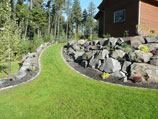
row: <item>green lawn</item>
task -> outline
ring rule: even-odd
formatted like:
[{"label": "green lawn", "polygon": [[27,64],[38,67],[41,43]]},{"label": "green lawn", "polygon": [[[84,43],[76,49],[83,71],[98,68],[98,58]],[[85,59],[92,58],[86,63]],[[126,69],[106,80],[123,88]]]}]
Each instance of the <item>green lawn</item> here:
[{"label": "green lawn", "polygon": [[[0,78],[4,78],[9,77],[11,76],[8,76],[8,63],[7,62],[5,63],[0,63]],[[11,75],[18,71],[19,66],[18,63],[19,62],[12,62],[11,65]]]},{"label": "green lawn", "polygon": [[44,53],[41,59],[42,67],[42,72],[40,76],[35,80],[30,83],[17,87],[13,89],[5,90],[0,92],[0,119],[158,119],[158,90],[150,90],[130,88],[117,86],[87,79],[71,70],[67,66],[63,61],[60,55],[60,50],[63,44],[59,44],[48,48]]}]

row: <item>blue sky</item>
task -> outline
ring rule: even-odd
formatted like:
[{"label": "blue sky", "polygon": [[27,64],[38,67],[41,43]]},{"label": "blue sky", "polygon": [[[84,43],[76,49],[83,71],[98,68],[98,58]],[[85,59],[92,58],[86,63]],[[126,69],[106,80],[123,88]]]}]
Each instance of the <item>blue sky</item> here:
[{"label": "blue sky", "polygon": [[79,0],[81,5],[82,9],[83,10],[88,8],[90,2],[93,1],[93,4],[94,2],[96,9],[98,6],[102,1],[103,0]]}]

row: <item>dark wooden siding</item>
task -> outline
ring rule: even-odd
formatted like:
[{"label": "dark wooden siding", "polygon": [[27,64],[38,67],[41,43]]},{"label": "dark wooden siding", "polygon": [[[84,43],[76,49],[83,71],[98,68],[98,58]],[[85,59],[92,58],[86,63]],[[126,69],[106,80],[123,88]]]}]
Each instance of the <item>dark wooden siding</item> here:
[{"label": "dark wooden siding", "polygon": [[150,30],[154,30],[158,35],[158,6],[154,3],[152,3],[147,0],[142,0],[141,3],[141,7],[140,20],[140,24],[146,25],[145,26],[149,29],[144,31],[144,35],[149,35],[150,31]]},{"label": "dark wooden siding", "polygon": [[[105,13],[106,11],[105,20],[105,30],[104,34],[108,34],[107,33],[111,34],[111,36],[118,37],[123,36],[124,31],[127,30],[129,31],[129,35],[131,36],[136,35],[136,26],[138,23],[138,13],[139,9],[138,4],[139,3],[138,0],[109,0],[105,7]],[[114,12],[122,9],[125,9],[126,10],[126,14],[125,21],[123,22],[114,23],[113,20],[114,22]]]},{"label": "dark wooden siding", "polygon": [[99,36],[102,37],[104,26],[104,18],[103,13],[102,13],[99,18]]}]

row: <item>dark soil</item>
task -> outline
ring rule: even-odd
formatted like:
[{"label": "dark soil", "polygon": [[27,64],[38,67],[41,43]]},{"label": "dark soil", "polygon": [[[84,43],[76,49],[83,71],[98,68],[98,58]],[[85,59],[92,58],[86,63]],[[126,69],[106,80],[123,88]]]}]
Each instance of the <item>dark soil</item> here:
[{"label": "dark soil", "polygon": [[36,69],[33,71],[27,71],[27,75],[23,78],[19,80],[14,80],[10,78],[11,79],[8,79],[0,80],[1,81],[0,86],[0,88],[3,88],[16,85],[20,84],[29,80],[33,77],[36,76],[39,71],[39,69],[37,66]]},{"label": "dark soil", "polygon": [[75,62],[71,62],[69,61],[69,57],[63,50],[62,54],[63,52],[63,56],[69,65],[74,68],[74,69],[82,74],[83,74],[95,80],[97,80],[111,83],[118,84],[131,87],[145,88],[154,89],[158,89],[158,83],[141,83],[143,82],[137,83],[132,82],[134,81],[128,80],[128,82],[124,82],[116,77],[109,77],[108,79],[102,80],[101,75],[103,72],[102,72],[98,70],[94,69],[87,67],[89,68],[84,68],[77,63]]}]

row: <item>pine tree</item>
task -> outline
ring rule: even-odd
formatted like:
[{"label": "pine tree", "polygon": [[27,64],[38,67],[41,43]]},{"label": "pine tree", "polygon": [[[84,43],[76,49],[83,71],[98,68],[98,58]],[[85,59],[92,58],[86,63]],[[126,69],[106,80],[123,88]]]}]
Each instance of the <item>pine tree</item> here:
[{"label": "pine tree", "polygon": [[89,25],[88,27],[88,14],[86,9],[84,9],[82,17],[82,31],[84,35],[84,38],[87,37],[89,29],[88,31],[88,29]]},{"label": "pine tree", "polygon": [[71,5],[72,5],[72,1],[70,0],[66,0],[65,3],[65,12],[67,16],[67,20],[66,31],[66,35],[67,41],[68,43],[68,38],[69,26],[69,22],[70,16],[72,12]]},{"label": "pine tree", "polygon": [[6,21],[3,21],[3,30],[2,28],[0,32],[0,36],[3,36],[1,37],[0,38],[0,48],[1,46],[0,53],[0,61],[6,61],[7,58],[8,60],[8,75],[10,75],[11,70],[10,66],[11,68],[11,56],[12,58],[15,54],[19,53],[17,52],[20,46],[19,47],[20,41],[20,36],[21,32],[20,34],[21,29],[19,29],[18,25],[17,25],[15,20],[11,19],[12,13],[11,9],[10,0],[6,0],[4,3],[4,5],[1,9],[0,11],[1,11],[0,17],[4,20]]},{"label": "pine tree", "polygon": [[91,1],[88,7],[88,14],[89,28],[89,32],[92,38],[92,36],[94,27],[95,27],[94,17],[96,12],[96,10],[95,12],[96,8],[93,2]]},{"label": "pine tree", "polygon": [[79,28],[81,24],[82,18],[82,17],[81,13],[82,15],[81,11],[80,2],[78,0],[74,0],[73,6],[72,7],[73,15],[75,30],[75,39],[76,41],[76,37],[79,30]]}]

